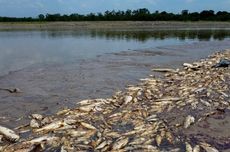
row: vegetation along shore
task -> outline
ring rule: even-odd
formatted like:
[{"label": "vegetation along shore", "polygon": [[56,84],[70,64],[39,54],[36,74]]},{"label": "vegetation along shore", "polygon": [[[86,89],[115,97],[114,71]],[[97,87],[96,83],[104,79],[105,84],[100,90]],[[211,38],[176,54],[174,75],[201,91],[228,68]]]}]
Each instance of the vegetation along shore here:
[{"label": "vegetation along shore", "polygon": [[182,10],[181,13],[170,13],[165,11],[159,12],[160,11],[151,12],[146,8],[139,8],[141,9],[121,11],[121,10],[116,11],[114,10],[110,11],[108,10],[103,13],[97,13],[81,14],[77,13],[67,14],[40,14],[36,17],[8,17],[0,16],[0,30],[13,30],[11,29],[27,30],[42,29],[40,30],[55,29],[118,29],[123,29],[121,30],[130,29],[173,29],[196,28],[200,29],[209,28],[230,28],[230,13],[226,11],[220,11],[216,12],[212,10],[204,10],[200,12],[189,12],[189,10]]},{"label": "vegetation along shore", "polygon": [[153,75],[145,79],[141,79],[139,84],[134,86],[132,85],[128,86],[126,90],[117,92],[110,98],[104,99],[92,99],[76,102],[76,108],[72,109],[64,109],[51,116],[45,116],[38,114],[32,114],[30,123],[11,129],[0,126],[1,151],[23,152],[36,150],[51,151],[110,151],[180,151],[197,152],[201,151],[214,152],[230,150],[230,136],[229,132],[230,118],[230,98],[229,93],[230,78],[229,67],[230,50],[225,50],[212,54],[208,58],[192,63],[184,63],[182,69],[153,69],[154,72],[163,72],[163,75],[158,77]]},{"label": "vegetation along shore", "polygon": [[181,13],[173,13],[164,11],[160,12],[160,11],[151,12],[146,8],[139,8],[141,9],[131,10],[129,9],[125,11],[118,10],[118,11],[113,10],[111,11],[108,10],[103,13],[99,12],[100,13],[79,14],[80,13],[64,14],[57,13],[55,14],[40,14],[36,17],[0,17],[0,22],[18,22],[18,21],[22,22],[29,21],[29,22],[34,21],[230,21],[230,13],[226,11],[220,11],[216,12],[213,10],[204,10],[200,12],[189,12],[189,10],[182,10]]}]

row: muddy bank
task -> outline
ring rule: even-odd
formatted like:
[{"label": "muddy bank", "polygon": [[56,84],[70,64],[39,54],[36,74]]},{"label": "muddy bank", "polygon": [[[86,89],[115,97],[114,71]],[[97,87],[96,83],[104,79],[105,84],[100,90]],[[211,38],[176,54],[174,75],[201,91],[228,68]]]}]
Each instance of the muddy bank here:
[{"label": "muddy bank", "polygon": [[230,59],[230,50],[225,50],[211,55],[207,58],[196,62],[183,64],[183,68],[177,69],[154,69],[154,71],[164,71],[166,73],[160,77],[152,76],[146,79],[142,79],[140,84],[127,87],[125,91],[118,91],[112,97],[104,99],[94,99],[84,100],[76,103],[76,107],[72,109],[66,109],[59,111],[56,115],[48,116],[44,116],[37,114],[31,115],[31,122],[28,124],[13,129],[16,131],[10,131],[3,127],[0,127],[0,132],[2,135],[1,151],[17,151],[21,150],[26,151],[40,150],[45,151],[143,151],[208,151],[226,151],[230,149],[229,136],[228,130],[230,125],[229,119],[230,115],[230,105],[229,88],[230,82],[229,67],[230,61],[227,60],[216,66],[222,59]]},{"label": "muddy bank", "polygon": [[169,29],[173,30],[180,29],[180,30],[185,29],[219,29],[217,28],[224,29],[229,29],[230,25],[230,23],[228,22],[178,22],[156,21],[105,21],[95,21],[93,22],[29,22],[5,23],[0,23],[0,30],[53,30],[51,29],[56,30],[67,29],[65,30],[74,29],[109,29],[116,30],[114,29],[131,30],[136,30],[134,29],[141,30],[160,30],[160,29],[164,30],[169,30]]}]

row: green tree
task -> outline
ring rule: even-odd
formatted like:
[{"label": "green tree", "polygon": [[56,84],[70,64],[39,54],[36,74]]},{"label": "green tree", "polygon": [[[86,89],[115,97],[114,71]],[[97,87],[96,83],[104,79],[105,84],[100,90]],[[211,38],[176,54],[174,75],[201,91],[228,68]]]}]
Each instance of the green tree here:
[{"label": "green tree", "polygon": [[39,14],[38,17],[39,20],[42,21],[46,18],[45,17],[43,14]]},{"label": "green tree", "polygon": [[186,10],[182,10],[181,13],[183,15],[188,15],[188,12],[190,11]]}]

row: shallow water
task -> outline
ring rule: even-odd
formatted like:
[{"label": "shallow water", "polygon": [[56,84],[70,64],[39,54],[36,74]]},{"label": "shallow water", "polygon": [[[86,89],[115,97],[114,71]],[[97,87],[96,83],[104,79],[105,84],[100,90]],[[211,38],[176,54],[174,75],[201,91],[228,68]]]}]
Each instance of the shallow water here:
[{"label": "shallow water", "polygon": [[[202,30],[194,31],[190,30],[186,31],[183,30],[175,31],[107,31],[92,31],[0,31],[0,75],[4,75],[11,71],[19,70],[34,64],[66,63],[75,62],[84,59],[88,60],[100,55],[111,53],[120,53],[121,51],[140,50],[149,50],[151,51],[157,47],[182,44],[190,44],[194,42],[205,41],[222,41],[230,37],[230,30]],[[170,50],[172,54],[175,53]]]},{"label": "shallow water", "polygon": [[205,30],[151,31],[125,31],[108,31],[0,31],[0,88],[19,88],[24,92],[19,94],[12,94],[3,90],[0,91],[0,123],[4,123],[12,126],[16,124],[15,119],[34,113],[52,114],[57,110],[66,106],[73,107],[76,102],[82,99],[107,97],[111,96],[114,91],[122,89],[129,84],[136,84],[140,78],[147,77],[152,67],[178,67],[182,63],[200,59],[207,56],[214,51],[230,48],[230,30]]}]

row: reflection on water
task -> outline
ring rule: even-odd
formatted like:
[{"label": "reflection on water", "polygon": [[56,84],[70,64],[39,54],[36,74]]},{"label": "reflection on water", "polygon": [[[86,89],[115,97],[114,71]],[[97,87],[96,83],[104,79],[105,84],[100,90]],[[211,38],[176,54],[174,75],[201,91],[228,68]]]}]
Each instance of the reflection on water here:
[{"label": "reflection on water", "polygon": [[230,37],[230,30],[199,30],[195,31],[191,30],[181,30],[175,31],[171,30],[167,31],[168,30],[164,30],[162,31],[137,31],[133,32],[127,31],[109,31],[111,32],[105,31],[104,32],[98,31],[100,32],[96,31],[91,32],[91,36],[94,37],[104,37],[108,39],[114,38],[117,39],[127,39],[125,40],[135,39],[139,41],[145,41],[149,39],[164,40],[164,39],[173,38],[177,38],[181,40],[190,39],[207,40],[207,41],[212,39],[217,40],[222,40],[227,37]]},{"label": "reflection on water", "polygon": [[57,37],[64,37],[68,36],[77,37],[88,36],[94,38],[99,38],[111,40],[135,40],[144,42],[145,41],[150,40],[148,39],[162,40],[170,38],[178,38],[179,40],[192,39],[203,40],[208,41],[213,39],[214,40],[222,40],[228,37],[230,37],[230,30],[176,30],[178,31],[172,30],[166,30],[146,31],[113,31],[109,30],[103,31],[94,30],[92,31],[57,31],[48,31],[41,33],[42,37],[46,37],[46,36],[54,38]]},{"label": "reflection on water", "polygon": [[13,31],[15,32],[7,31],[9,32],[0,31],[0,35],[3,36],[15,36],[13,37],[29,36],[33,37],[39,33],[41,38],[50,38],[48,39],[57,38],[73,37],[77,38],[82,37],[87,37],[103,39],[114,40],[135,40],[144,42],[150,39],[161,40],[167,39],[170,38],[177,38],[181,40],[189,39],[193,39],[202,40],[208,41],[212,39],[215,40],[222,40],[226,38],[230,37],[230,30],[220,29],[205,30],[201,29],[203,30],[154,30],[150,31],[146,30],[141,31],[133,30],[128,31],[126,30],[122,31],[122,30],[82,30],[84,31],[76,30],[71,30],[59,31],[55,30],[41,31]]},{"label": "reflection on water", "polygon": [[155,31],[133,31],[103,30],[84,31],[78,30],[71,30],[61,31],[52,30],[48,31],[0,31],[0,75],[6,74],[10,71],[13,71],[24,68],[30,65],[41,63],[65,63],[74,62],[83,59],[96,58],[94,57],[108,53],[118,53],[122,51],[133,50],[139,50],[159,47],[160,46],[177,45],[186,43],[190,43],[202,41],[218,41],[226,39],[230,37],[230,30],[179,30],[175,31],[171,30]]}]

